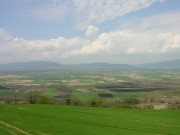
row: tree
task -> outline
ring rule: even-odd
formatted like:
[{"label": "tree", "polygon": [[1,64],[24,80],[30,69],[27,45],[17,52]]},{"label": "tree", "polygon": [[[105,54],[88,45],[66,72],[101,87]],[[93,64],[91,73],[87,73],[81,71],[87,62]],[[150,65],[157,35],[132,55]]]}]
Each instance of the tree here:
[{"label": "tree", "polygon": [[39,98],[39,103],[42,104],[46,104],[50,103],[50,98],[48,96],[44,95],[40,95]]},{"label": "tree", "polygon": [[66,98],[65,96],[65,103],[66,105],[70,105],[72,100],[71,96],[69,94]]},{"label": "tree", "polygon": [[123,103],[128,104],[133,104],[131,105],[138,104],[140,101],[136,98],[127,98],[129,99],[125,99],[123,102]]},{"label": "tree", "polygon": [[93,106],[91,107],[102,106],[106,106],[107,104],[107,103],[106,99],[102,98],[100,98],[94,97],[96,98],[92,98],[88,100],[88,105]]},{"label": "tree", "polygon": [[35,91],[32,91],[28,93],[27,99],[30,104],[34,104],[38,103],[39,96],[40,96],[39,92]]},{"label": "tree", "polygon": [[83,105],[83,103],[80,99],[76,98],[73,98],[71,102],[71,104],[76,106]]}]

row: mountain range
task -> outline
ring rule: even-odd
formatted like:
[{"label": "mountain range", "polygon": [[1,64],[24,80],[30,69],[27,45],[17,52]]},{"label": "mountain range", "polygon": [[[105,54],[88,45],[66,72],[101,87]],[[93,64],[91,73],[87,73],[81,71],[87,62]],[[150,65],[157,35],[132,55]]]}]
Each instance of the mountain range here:
[{"label": "mountain range", "polygon": [[100,63],[95,63],[79,64],[75,64],[65,65],[50,61],[37,61],[25,62],[21,62],[5,64],[0,64],[0,71],[24,71],[49,70],[69,69],[76,69],[81,70],[86,69],[91,70],[89,69],[104,70],[125,70],[150,69],[180,69],[180,60],[171,60],[169,61],[159,62],[155,63],[151,63],[135,65],[119,64]]},{"label": "mountain range", "polygon": [[148,63],[144,64],[136,65],[136,67],[150,69],[180,69],[180,59],[175,59],[177,60],[172,60],[160,62],[152,63]]}]

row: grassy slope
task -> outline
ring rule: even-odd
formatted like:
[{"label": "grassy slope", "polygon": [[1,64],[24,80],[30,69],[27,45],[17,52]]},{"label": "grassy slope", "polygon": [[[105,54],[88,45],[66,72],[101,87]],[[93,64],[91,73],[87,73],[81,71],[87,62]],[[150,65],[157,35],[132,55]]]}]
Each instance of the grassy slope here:
[{"label": "grassy slope", "polygon": [[[14,133],[19,135],[24,134],[11,127],[14,126],[30,134],[37,135],[45,134],[58,135],[114,135],[112,134],[121,135],[150,135],[148,134],[155,135],[175,135],[180,134],[180,111],[172,111],[142,110],[136,110],[114,109],[99,108],[79,107],[64,106],[52,105],[0,105],[0,135],[10,135]],[[4,122],[11,125],[11,126],[7,126],[1,122]]]}]

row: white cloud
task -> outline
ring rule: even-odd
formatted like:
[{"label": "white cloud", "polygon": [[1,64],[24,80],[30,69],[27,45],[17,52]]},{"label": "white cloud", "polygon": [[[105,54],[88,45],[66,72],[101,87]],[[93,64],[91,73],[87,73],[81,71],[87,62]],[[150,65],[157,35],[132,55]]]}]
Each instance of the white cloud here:
[{"label": "white cloud", "polygon": [[134,46],[131,42],[131,45],[127,50],[126,52],[129,54],[144,54],[151,53],[149,54],[160,53],[172,52],[176,52],[180,51],[180,40],[177,40],[176,36],[180,37],[180,35],[165,33],[148,32],[138,33],[140,32],[135,32],[133,33],[134,39],[138,38],[135,40],[129,39],[130,40],[135,43],[134,44]]},{"label": "white cloud", "polygon": [[132,12],[146,8],[157,2],[162,2],[162,0],[121,0],[74,0],[75,17],[77,21],[77,24],[76,24],[78,28],[83,29],[88,25],[90,24],[94,24],[94,25],[98,24],[114,19],[118,17],[123,16],[131,12]]},{"label": "white cloud", "polygon": [[11,34],[6,31],[5,30],[0,28],[0,44],[4,42],[12,39],[12,38]]},{"label": "white cloud", "polygon": [[178,11],[171,11],[169,12],[164,13],[153,15],[154,16],[149,16],[143,19],[141,18],[142,19],[137,18],[137,20],[132,23],[125,23],[120,26],[119,29],[133,29],[137,31],[150,31],[163,32],[180,33],[180,29],[177,28],[179,28],[180,20],[178,16],[180,16],[180,12]]},{"label": "white cloud", "polygon": [[85,45],[81,48],[80,49],[76,49],[67,53],[66,55],[69,56],[86,55],[90,55],[104,53],[108,53],[110,50],[110,46],[109,42],[107,38],[108,38],[106,34],[105,33],[101,35],[94,41],[90,42],[90,43]]},{"label": "white cloud", "polygon": [[71,15],[76,26],[76,28],[81,29],[86,29],[88,25],[92,24],[93,25],[101,24],[101,23],[114,19],[118,17],[123,16],[131,12],[132,12],[146,8],[152,5],[157,2],[161,2],[165,0],[72,0],[64,1],[52,0],[48,0],[45,2],[42,0],[37,3],[36,1],[33,1],[34,5],[33,9],[29,11],[32,17],[45,21],[57,21],[57,22],[65,20],[68,15]]},{"label": "white cloud", "polygon": [[146,53],[165,52],[163,53],[168,52],[174,51],[178,52],[180,48],[179,35],[180,37],[180,28],[179,23],[180,25],[180,19],[177,17],[180,16],[180,12],[178,11],[172,11],[166,13],[154,15],[152,16],[136,22],[124,24],[124,25],[119,28],[122,30],[128,30],[126,29],[132,30],[134,31],[134,35],[137,35],[137,42],[138,42],[139,39],[146,41],[147,43],[142,44],[142,43],[136,43],[133,47],[129,48],[127,52],[130,53]]},{"label": "white cloud", "polygon": [[180,51],[180,33],[179,35],[167,33],[157,33],[152,31],[150,32],[139,32],[132,30],[118,30],[120,31],[116,31],[107,33],[103,33],[95,40],[89,44],[85,45],[81,48],[80,49],[76,49],[67,53],[66,55],[70,57],[70,56],[85,55],[103,54],[105,55],[109,54],[113,55],[126,54],[130,55],[133,54],[152,54],[163,53],[174,52],[176,53]]},{"label": "white cloud", "polygon": [[95,26],[91,25],[90,24],[87,28],[86,32],[85,33],[86,36],[90,38],[94,38],[98,33],[99,32],[99,28]]},{"label": "white cloud", "polygon": [[[180,13],[174,11],[149,17],[137,22],[133,22],[128,24],[121,27],[115,31],[110,32],[102,33],[92,40],[80,38],[76,37],[68,39],[69,38],[59,37],[54,39],[44,40],[28,40],[16,38],[13,38],[9,33],[2,29],[0,29],[0,62],[3,62],[5,59],[9,61],[27,60],[37,60],[42,59],[46,60],[50,58],[57,60],[64,58],[73,58],[76,56],[88,56],[101,55],[105,56],[112,55],[127,55],[142,54],[142,56],[149,54],[160,54],[173,53],[180,54],[180,19],[176,16],[180,16]],[[165,30],[165,26],[167,27]]]},{"label": "white cloud", "polygon": [[[37,19],[44,21],[55,21],[60,22],[58,21],[63,21],[67,14],[68,14],[69,10],[69,3],[68,1],[60,2],[62,1],[50,0],[52,1],[47,1],[47,4],[41,4],[36,6],[37,7],[33,9],[35,10],[30,11],[31,16],[32,16]],[[41,2],[43,3],[43,1]]]}]

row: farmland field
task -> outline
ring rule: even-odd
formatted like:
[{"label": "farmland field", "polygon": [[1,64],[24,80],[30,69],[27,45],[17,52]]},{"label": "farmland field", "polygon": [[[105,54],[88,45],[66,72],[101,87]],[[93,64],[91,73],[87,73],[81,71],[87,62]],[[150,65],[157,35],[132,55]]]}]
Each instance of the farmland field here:
[{"label": "farmland field", "polygon": [[1,103],[6,102],[6,98],[15,98],[21,101],[25,99],[30,92],[35,91],[49,98],[55,98],[56,100],[60,100],[70,95],[73,98],[77,98],[83,101],[87,101],[91,98],[98,98],[96,97],[104,98],[108,101],[116,100],[123,101],[129,98],[141,98],[141,100],[145,98],[149,101],[150,100],[156,101],[157,104],[161,99],[165,97],[176,98],[179,100],[180,90],[180,77],[179,79],[180,71],[118,71],[76,71],[70,70],[68,71],[61,71],[39,72],[27,72],[8,74],[0,74],[0,99]]},{"label": "farmland field", "polygon": [[103,108],[83,107],[64,106],[56,105],[0,105],[0,134],[3,135],[65,135],[110,135],[114,134],[119,135],[155,135],[176,135],[180,134],[180,112],[177,110],[169,110],[165,111],[161,110],[150,110],[116,109]]}]

